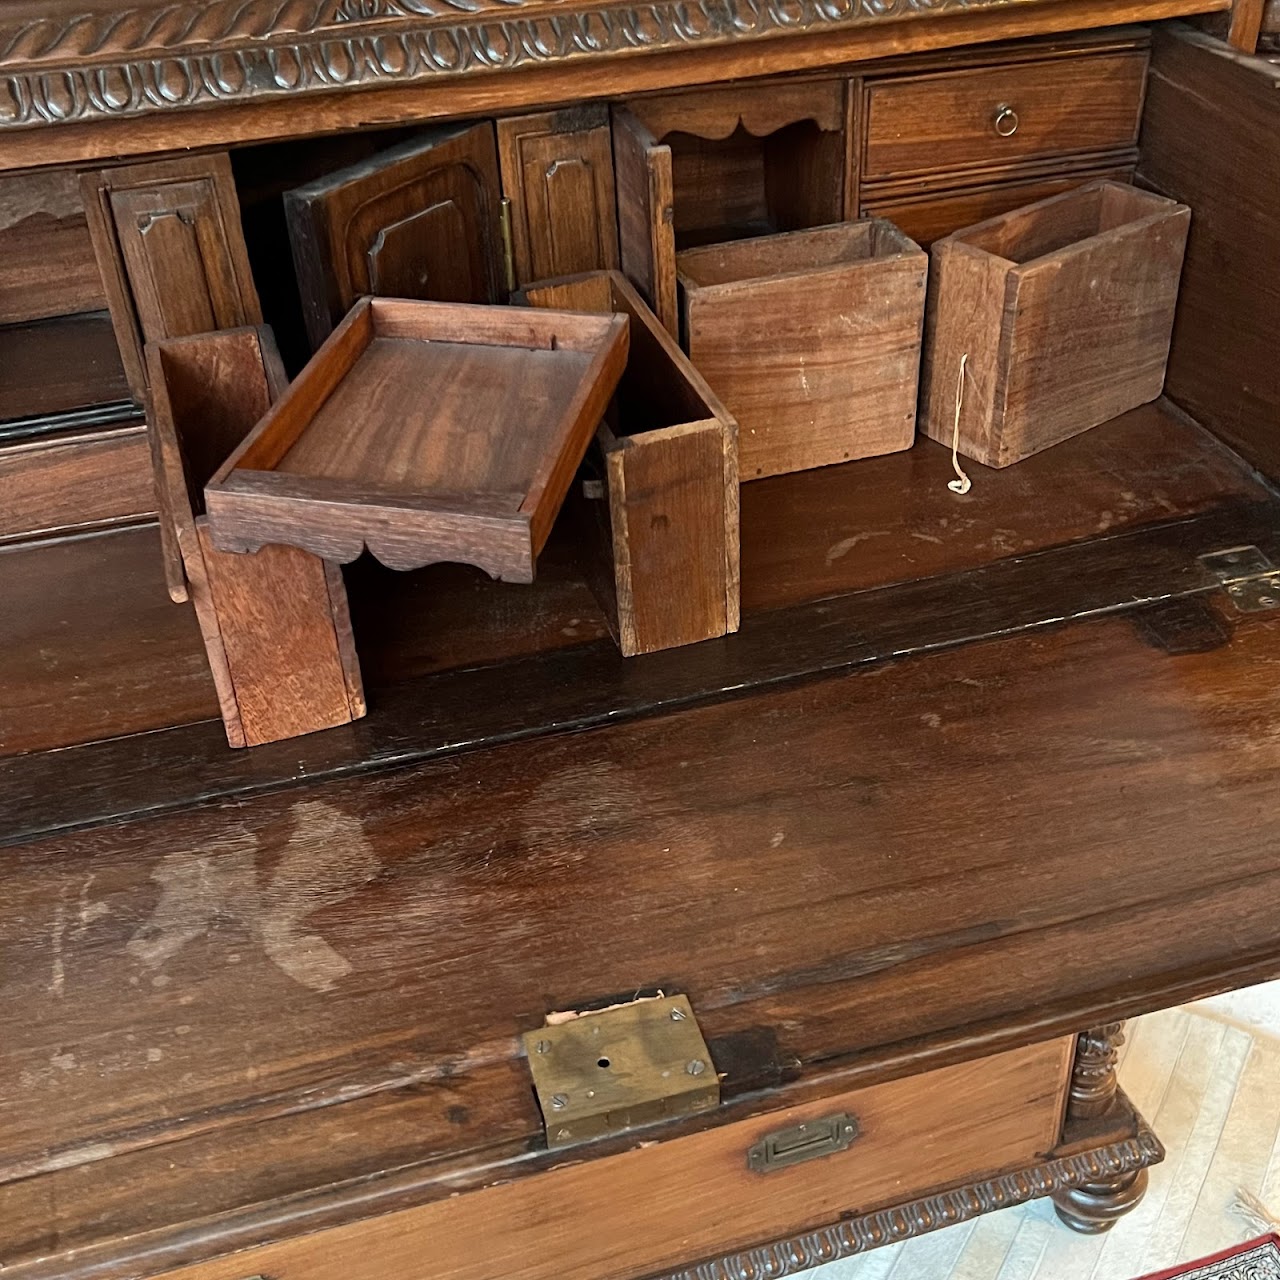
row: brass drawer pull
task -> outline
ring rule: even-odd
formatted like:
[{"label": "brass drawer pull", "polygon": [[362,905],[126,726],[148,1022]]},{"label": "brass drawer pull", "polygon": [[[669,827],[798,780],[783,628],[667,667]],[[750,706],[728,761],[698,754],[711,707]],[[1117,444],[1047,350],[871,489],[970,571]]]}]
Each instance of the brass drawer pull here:
[{"label": "brass drawer pull", "polygon": [[847,1113],[840,1113],[769,1133],[749,1148],[747,1156],[748,1168],[758,1172],[769,1172],[846,1150],[858,1135],[858,1126],[854,1117]]},{"label": "brass drawer pull", "polygon": [[1019,118],[1016,111],[1008,104],[1002,103],[996,107],[994,119],[994,130],[1001,137],[1011,137],[1016,133],[1019,125]]}]

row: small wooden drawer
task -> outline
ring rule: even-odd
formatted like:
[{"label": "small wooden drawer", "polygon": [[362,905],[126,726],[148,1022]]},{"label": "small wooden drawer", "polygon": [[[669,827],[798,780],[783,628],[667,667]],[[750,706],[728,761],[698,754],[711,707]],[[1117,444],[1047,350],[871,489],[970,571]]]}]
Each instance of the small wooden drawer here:
[{"label": "small wooden drawer", "polygon": [[10,445],[0,450],[0,542],[77,531],[144,518],[154,513],[156,505],[145,425],[141,424],[104,431],[91,431]]},{"label": "small wooden drawer", "polygon": [[994,167],[1046,157],[1118,149],[1136,143],[1147,63],[1146,52],[1128,51],[873,81],[866,87],[866,126],[862,180],[866,183],[927,173]]},{"label": "small wooden drawer", "polygon": [[1073,189],[1088,182],[1098,180],[1131,181],[1135,165],[1129,163],[1119,166],[1088,169],[1074,174],[968,186],[922,195],[868,200],[862,207],[861,216],[881,218],[890,221],[924,249],[936,240],[963,228],[1020,207]]},{"label": "small wooden drawer", "polygon": [[[765,1113],[664,1142],[654,1129],[651,1141],[619,1154],[592,1160],[587,1146],[569,1153],[567,1164],[511,1182],[267,1246],[172,1273],[164,1280],[239,1280],[258,1275],[275,1280],[422,1280],[428,1256],[430,1280],[483,1280],[518,1275],[523,1280],[631,1280],[831,1223],[846,1214],[862,1214],[992,1174],[1037,1162],[1058,1143],[1075,1040],[1073,1036]],[[856,1129],[846,1147],[763,1171],[753,1154],[772,1139],[775,1151],[799,1125]]]}]

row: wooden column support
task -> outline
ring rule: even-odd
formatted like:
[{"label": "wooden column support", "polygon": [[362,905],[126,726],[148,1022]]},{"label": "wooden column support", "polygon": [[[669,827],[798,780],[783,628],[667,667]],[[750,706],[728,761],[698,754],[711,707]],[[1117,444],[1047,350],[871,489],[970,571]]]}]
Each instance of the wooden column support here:
[{"label": "wooden column support", "polygon": [[1117,1066],[1119,1049],[1124,1042],[1124,1022],[1111,1022],[1079,1034],[1068,1099],[1068,1121],[1096,1119],[1112,1108],[1118,1094]]},{"label": "wooden column support", "polygon": [[[1115,1021],[1079,1033],[1067,1102],[1067,1123],[1095,1121],[1107,1115],[1121,1098],[1117,1075],[1119,1050],[1124,1041],[1124,1022]],[[1106,1232],[1116,1221],[1140,1202],[1148,1186],[1147,1167],[1134,1168],[1117,1165],[1112,1170],[1102,1165],[1098,1177],[1054,1191],[1052,1198],[1057,1215],[1066,1226],[1085,1235]]]}]

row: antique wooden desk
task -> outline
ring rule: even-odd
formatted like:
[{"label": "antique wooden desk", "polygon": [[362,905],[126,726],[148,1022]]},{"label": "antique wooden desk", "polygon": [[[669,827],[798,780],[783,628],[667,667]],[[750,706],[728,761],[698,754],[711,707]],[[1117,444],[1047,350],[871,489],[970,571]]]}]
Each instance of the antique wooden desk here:
[{"label": "antique wooden desk", "polygon": [[[630,6],[598,0],[13,0],[0,13],[0,1256],[3,1277],[325,1280],[777,1276],[1040,1195],[1078,1230],[1102,1230],[1140,1198],[1160,1143],[1115,1087],[1114,1051],[1128,1016],[1280,974],[1280,589],[1280,373],[1280,67],[1251,51],[1273,25],[1259,4],[1217,14],[1218,0],[663,0]],[[771,227],[879,212],[924,244],[955,227],[1099,175],[1136,181],[1192,206],[1192,227],[1165,398],[953,494],[943,446],[746,482],[741,490],[742,630],[725,638],[624,660],[557,524],[533,587],[507,588],[450,565],[399,576],[362,563],[347,578],[370,715],[340,728],[243,751],[228,748],[194,615],[167,598],[146,439],[148,339],[269,320],[293,369],[358,295],[417,285],[483,301],[564,270],[623,266],[664,320],[676,304],[661,256],[734,218]],[[614,1005],[696,1026],[704,1040],[669,1050],[695,1104],[644,1110],[594,1136],[569,1091],[536,1096],[529,1054],[560,1052],[548,1015]],[[336,206],[312,258],[292,260],[286,223]],[[600,1071],[636,1043],[615,1012],[567,1024],[606,1035]],[[404,225],[434,228],[408,253]]]}]

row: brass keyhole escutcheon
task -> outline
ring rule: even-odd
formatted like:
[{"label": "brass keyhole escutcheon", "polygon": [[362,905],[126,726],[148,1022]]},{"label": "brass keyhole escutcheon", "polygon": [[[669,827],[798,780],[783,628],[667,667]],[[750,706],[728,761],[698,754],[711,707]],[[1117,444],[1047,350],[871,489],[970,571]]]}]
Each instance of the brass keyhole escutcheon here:
[{"label": "brass keyhole escutcheon", "polygon": [[1000,137],[1012,137],[1016,132],[1019,125],[1019,118],[1013,107],[1008,104],[1001,104],[996,107],[994,118],[994,130]]}]

